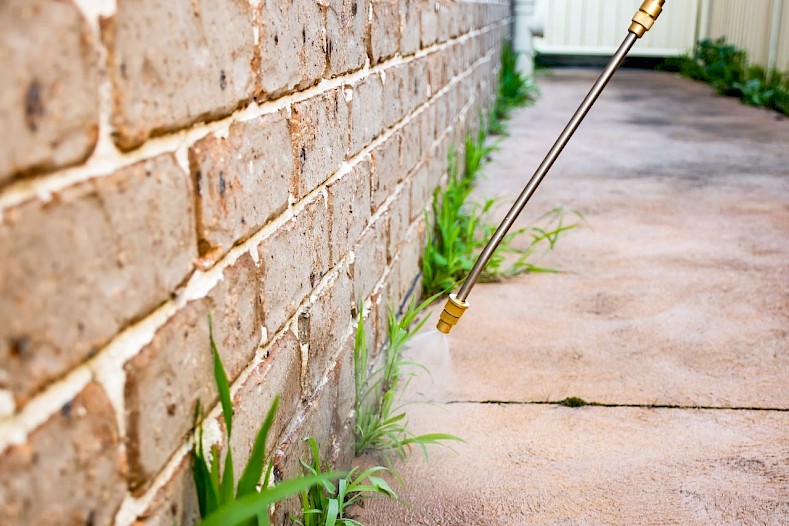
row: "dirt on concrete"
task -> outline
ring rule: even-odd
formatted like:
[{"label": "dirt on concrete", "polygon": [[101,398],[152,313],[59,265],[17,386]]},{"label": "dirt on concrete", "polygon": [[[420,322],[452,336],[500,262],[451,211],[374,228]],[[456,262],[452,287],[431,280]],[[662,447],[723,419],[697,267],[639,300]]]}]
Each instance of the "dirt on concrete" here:
[{"label": "dirt on concrete", "polygon": [[[531,201],[519,223],[524,227],[557,204],[583,213],[587,221],[565,235],[540,264],[563,270],[560,274],[529,274],[502,283],[478,285],[469,298],[472,306],[450,337],[451,367],[437,375],[441,382],[427,389],[437,405],[412,407],[408,414],[416,432],[455,432],[468,441],[450,451],[434,447],[428,465],[418,453],[395,466],[407,482],[402,492],[410,507],[378,501],[361,512],[368,525],[663,524],[789,524],[789,121],[775,113],[742,105],[738,100],[716,96],[708,86],[665,73],[620,71]],[[511,136],[503,140],[475,193],[477,197],[501,196],[508,204],[517,195],[597,75],[588,70],[557,70],[538,78],[543,95],[534,107],[517,112],[510,124]],[[611,407],[565,408],[552,403],[572,396]]]}]

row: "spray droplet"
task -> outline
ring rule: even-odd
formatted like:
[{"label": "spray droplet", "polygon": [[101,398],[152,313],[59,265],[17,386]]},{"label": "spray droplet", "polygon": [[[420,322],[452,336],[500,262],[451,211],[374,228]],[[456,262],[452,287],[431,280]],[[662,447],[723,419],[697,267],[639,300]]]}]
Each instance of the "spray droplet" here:
[{"label": "spray droplet", "polygon": [[419,364],[425,368],[415,367],[415,373],[404,395],[405,401],[438,402],[443,400],[450,387],[452,374],[452,365],[447,336],[437,330],[433,330],[416,335],[408,344],[404,352],[404,357],[408,360]]}]

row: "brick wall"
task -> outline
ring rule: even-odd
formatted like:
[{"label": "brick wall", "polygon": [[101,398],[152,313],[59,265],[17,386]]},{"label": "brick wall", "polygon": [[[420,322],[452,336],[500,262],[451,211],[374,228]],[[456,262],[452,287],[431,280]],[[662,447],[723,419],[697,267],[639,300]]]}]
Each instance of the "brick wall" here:
[{"label": "brick wall", "polygon": [[352,333],[359,298],[364,300],[372,335],[380,346],[386,301],[400,303],[417,286],[419,260],[425,240],[424,210],[445,173],[450,145],[459,143],[493,99],[500,44],[509,29],[508,1],[329,0],[7,0],[0,3],[0,327],[0,525],[190,524],[196,510],[189,465],[192,416],[197,401],[210,408],[207,435],[221,437],[206,322],[210,313],[236,404],[233,444],[238,466],[245,462],[256,431],[274,395],[283,396],[274,430],[277,476],[296,475],[305,435],[316,436],[327,456],[346,466],[351,455],[353,390]]}]

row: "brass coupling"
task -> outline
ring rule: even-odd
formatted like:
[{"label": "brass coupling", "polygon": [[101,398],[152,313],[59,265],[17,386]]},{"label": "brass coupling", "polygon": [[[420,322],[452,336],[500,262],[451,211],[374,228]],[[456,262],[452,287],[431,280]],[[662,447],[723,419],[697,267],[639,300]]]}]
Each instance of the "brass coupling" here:
[{"label": "brass coupling", "polygon": [[444,334],[448,334],[457,323],[463,314],[469,307],[469,303],[466,301],[459,300],[455,294],[450,294],[446,304],[439,318],[437,325],[437,329]]},{"label": "brass coupling", "polygon": [[646,32],[649,31],[662,11],[665,0],[644,0],[639,9],[633,17],[632,22],[629,28],[629,32],[633,33],[639,38],[643,37]]}]

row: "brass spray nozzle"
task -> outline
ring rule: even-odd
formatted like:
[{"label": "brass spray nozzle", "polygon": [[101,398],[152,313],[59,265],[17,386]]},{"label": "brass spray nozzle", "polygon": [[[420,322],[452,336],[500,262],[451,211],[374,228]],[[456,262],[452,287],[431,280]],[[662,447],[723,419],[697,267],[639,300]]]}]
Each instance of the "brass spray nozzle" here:
[{"label": "brass spray nozzle", "polygon": [[444,334],[448,334],[457,323],[470,304],[466,301],[459,300],[455,294],[450,294],[446,304],[437,324],[437,329]]},{"label": "brass spray nozzle", "polygon": [[651,28],[662,11],[662,7],[666,0],[644,0],[637,13],[633,16],[629,31],[634,34],[639,38],[643,37],[646,32]]}]

